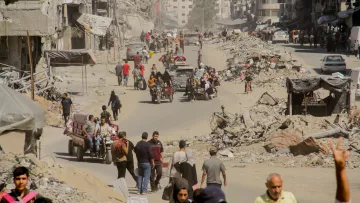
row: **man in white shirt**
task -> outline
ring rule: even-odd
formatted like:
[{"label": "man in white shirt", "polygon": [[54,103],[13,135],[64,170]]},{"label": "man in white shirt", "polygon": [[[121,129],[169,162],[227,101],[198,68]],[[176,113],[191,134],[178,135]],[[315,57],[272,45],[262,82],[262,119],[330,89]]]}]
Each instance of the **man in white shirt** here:
[{"label": "man in white shirt", "polygon": [[112,131],[112,129],[106,121],[106,119],[105,117],[101,117],[101,123],[96,125],[94,140],[95,140],[96,152],[97,153],[99,152],[100,148],[100,143],[102,139],[103,138],[107,136],[111,135]]}]

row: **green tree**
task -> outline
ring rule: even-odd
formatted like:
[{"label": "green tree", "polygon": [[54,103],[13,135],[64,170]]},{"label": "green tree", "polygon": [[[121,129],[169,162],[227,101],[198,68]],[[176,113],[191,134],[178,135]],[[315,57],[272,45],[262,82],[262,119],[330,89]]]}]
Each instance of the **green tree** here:
[{"label": "green tree", "polygon": [[188,20],[187,27],[188,28],[192,30],[198,29],[201,30],[203,25],[203,18],[204,20],[204,29],[210,28],[214,25],[216,17],[218,10],[216,2],[216,0],[194,0],[193,2],[193,9],[189,12],[188,16]]}]

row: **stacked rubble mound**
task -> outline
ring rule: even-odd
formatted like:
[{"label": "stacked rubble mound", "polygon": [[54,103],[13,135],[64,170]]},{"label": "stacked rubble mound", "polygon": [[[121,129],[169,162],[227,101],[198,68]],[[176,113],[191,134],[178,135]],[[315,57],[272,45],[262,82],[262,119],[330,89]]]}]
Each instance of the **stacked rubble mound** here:
[{"label": "stacked rubble mound", "polygon": [[56,179],[52,171],[54,166],[50,166],[38,160],[33,156],[19,156],[12,154],[8,153],[0,155],[0,183],[7,183],[6,190],[10,190],[14,188],[12,176],[12,172],[16,167],[23,166],[29,168],[30,172],[30,189],[35,190],[43,196],[51,199],[55,202],[95,202],[90,199],[86,194],[78,192],[78,191],[65,183]]},{"label": "stacked rubble mound", "polygon": [[297,61],[293,60],[290,53],[282,53],[273,45],[263,41],[260,39],[252,36],[236,35],[232,35],[231,39],[219,48],[223,50],[230,56],[227,60],[228,67],[227,70],[220,72],[224,81],[244,80],[241,73],[246,72],[252,76],[255,86],[261,86],[270,83],[285,84],[286,77],[298,75],[299,72],[306,73],[306,72]]},{"label": "stacked rubble mound", "polygon": [[13,183],[12,172],[16,167],[23,166],[28,168],[30,172],[29,181],[28,185],[29,189],[34,190],[43,196],[51,199],[55,203],[64,203],[77,202],[81,203],[104,202],[125,202],[123,196],[116,192],[90,173],[81,169],[56,164],[54,160],[50,159],[52,157],[44,157],[45,161],[39,161],[35,156],[30,154],[26,155],[17,155],[10,153],[5,153],[0,149],[0,184],[6,183],[5,191],[9,191],[15,187]]},{"label": "stacked rubble mound", "polygon": [[267,163],[270,165],[283,165],[289,167],[301,166],[306,167],[320,166],[323,167],[333,167],[333,161],[332,156],[328,146],[329,140],[341,136],[348,138],[343,140],[343,144],[350,149],[352,149],[349,164],[350,168],[356,168],[360,166],[360,145],[356,142],[359,138],[359,134],[345,130],[341,125],[334,124],[325,119],[321,119],[311,116],[305,116],[301,115],[289,116],[286,115],[287,106],[285,101],[274,98],[266,92],[250,110],[245,112],[241,115],[233,115],[223,112],[213,116],[210,123],[212,130],[209,136],[201,137],[197,140],[206,142],[220,149],[219,154],[226,157],[225,159],[236,159],[243,163]]}]

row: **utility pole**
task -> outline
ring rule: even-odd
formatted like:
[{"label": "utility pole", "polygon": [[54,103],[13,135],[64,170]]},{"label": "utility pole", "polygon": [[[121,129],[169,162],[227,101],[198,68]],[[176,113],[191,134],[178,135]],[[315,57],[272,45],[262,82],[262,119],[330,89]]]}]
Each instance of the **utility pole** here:
[{"label": "utility pole", "polygon": [[27,29],[27,36],[28,52],[30,64],[30,70],[31,86],[31,96],[32,100],[35,100],[34,85],[33,70],[33,66],[32,55],[30,41],[29,32]]},{"label": "utility pole", "polygon": [[204,28],[205,30],[204,26],[205,28],[205,0],[203,0],[202,16],[202,33],[204,33]]}]

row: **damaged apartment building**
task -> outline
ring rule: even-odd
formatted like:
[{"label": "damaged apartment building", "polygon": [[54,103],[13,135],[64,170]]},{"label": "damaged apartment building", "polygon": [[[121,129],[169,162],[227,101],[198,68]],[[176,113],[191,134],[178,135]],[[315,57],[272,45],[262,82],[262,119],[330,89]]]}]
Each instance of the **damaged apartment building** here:
[{"label": "damaged apartment building", "polygon": [[44,50],[56,50],[95,49],[95,36],[105,36],[106,32],[112,21],[111,18],[93,15],[92,0],[18,0],[7,5],[4,1],[0,1],[0,68],[3,66],[10,66],[22,71],[26,71],[30,69],[27,39],[27,34],[29,34],[31,51],[33,60],[33,68],[38,63]]}]

